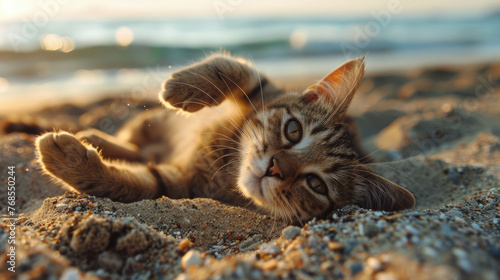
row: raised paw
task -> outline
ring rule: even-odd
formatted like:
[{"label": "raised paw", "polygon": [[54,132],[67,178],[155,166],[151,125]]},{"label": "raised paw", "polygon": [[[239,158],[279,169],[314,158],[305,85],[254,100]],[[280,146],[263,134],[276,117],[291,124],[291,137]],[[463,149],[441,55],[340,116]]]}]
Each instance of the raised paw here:
[{"label": "raised paw", "polygon": [[48,133],[41,136],[37,140],[37,148],[39,155],[40,162],[45,170],[56,177],[79,190],[84,191],[86,186],[96,181],[95,179],[101,177],[104,169],[104,165],[97,151],[84,145],[74,136],[68,133],[62,132],[60,133]]},{"label": "raised paw", "polygon": [[195,112],[206,106],[218,106],[225,98],[220,85],[221,81],[216,75],[216,70],[208,68],[202,69],[200,65],[197,69],[192,67],[173,73],[169,79],[163,84],[163,90],[160,94],[161,99],[170,106],[181,109],[187,112]]}]

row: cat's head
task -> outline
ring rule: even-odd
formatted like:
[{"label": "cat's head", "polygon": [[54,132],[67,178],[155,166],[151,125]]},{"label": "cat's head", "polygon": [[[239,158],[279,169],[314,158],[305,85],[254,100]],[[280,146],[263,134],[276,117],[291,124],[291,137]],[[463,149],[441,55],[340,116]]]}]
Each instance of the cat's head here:
[{"label": "cat's head", "polygon": [[344,120],[347,110],[364,74],[364,59],[357,59],[347,62],[301,93],[293,93],[285,94],[275,100],[251,118],[247,128],[254,137],[245,137],[242,143],[242,150],[240,172],[238,180],[238,186],[242,193],[258,204],[281,217],[293,221],[303,221],[316,217],[320,217],[332,210],[350,204],[355,204],[365,208],[392,211],[412,208],[415,203],[413,195],[408,191],[394,183],[375,174],[359,162]]}]

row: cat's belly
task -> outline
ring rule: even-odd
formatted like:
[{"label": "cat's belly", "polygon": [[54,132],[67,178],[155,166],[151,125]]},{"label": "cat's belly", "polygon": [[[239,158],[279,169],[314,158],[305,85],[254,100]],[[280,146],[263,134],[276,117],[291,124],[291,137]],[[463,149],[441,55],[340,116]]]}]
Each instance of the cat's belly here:
[{"label": "cat's belly", "polygon": [[204,154],[210,149],[209,145],[215,145],[210,141],[224,136],[237,140],[236,136],[238,128],[242,122],[239,111],[238,112],[231,102],[223,102],[220,106],[209,108],[205,108],[193,114],[187,115],[173,111],[166,111],[165,126],[164,125],[166,146],[170,150],[163,154],[162,162],[169,162],[182,164],[182,161],[191,161]]}]

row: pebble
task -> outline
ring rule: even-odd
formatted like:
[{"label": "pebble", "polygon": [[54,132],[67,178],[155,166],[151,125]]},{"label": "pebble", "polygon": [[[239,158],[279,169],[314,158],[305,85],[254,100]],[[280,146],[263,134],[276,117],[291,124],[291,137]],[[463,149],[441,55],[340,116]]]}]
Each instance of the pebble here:
[{"label": "pebble", "polygon": [[414,235],[418,235],[420,232],[419,230],[414,227],[410,225],[406,225],[405,227],[405,231],[406,230],[412,234]]},{"label": "pebble", "polygon": [[262,279],[262,274],[260,270],[253,270],[250,274],[251,278],[254,279]]},{"label": "pebble", "polygon": [[268,243],[261,245],[259,252],[263,254],[270,255],[276,255],[281,253],[281,251],[276,245]]},{"label": "pebble", "polygon": [[441,232],[445,235],[449,236],[453,234],[453,229],[449,226],[446,224],[441,224],[440,227]]},{"label": "pebble", "polygon": [[240,243],[239,249],[240,247],[240,252],[244,252],[249,251],[255,249],[263,243],[262,237],[259,235],[257,234]]},{"label": "pebble", "polygon": [[489,253],[494,257],[499,260],[500,260],[500,248],[496,248],[492,247],[488,249],[488,253]]},{"label": "pebble", "polygon": [[261,267],[264,271],[268,270],[272,270],[276,268],[278,263],[279,262],[275,259],[272,259],[264,263]]},{"label": "pebble", "polygon": [[289,226],[283,230],[282,233],[283,237],[290,240],[291,239],[293,239],[299,235],[302,229],[296,226]]},{"label": "pebble", "polygon": [[352,275],[356,274],[357,273],[362,271],[363,269],[363,265],[361,263],[357,262],[350,264],[349,267],[350,270]]},{"label": "pebble", "polygon": [[384,228],[388,223],[386,222],[388,221],[382,220],[378,220],[376,224],[376,226],[380,229]]},{"label": "pebble", "polygon": [[311,235],[307,240],[307,246],[311,248],[313,248],[317,247],[320,242],[320,241],[315,235]]},{"label": "pebble", "polygon": [[56,210],[60,211],[68,209],[69,205],[68,204],[60,203],[58,205],[57,203],[55,207],[56,209]]},{"label": "pebble", "polygon": [[369,221],[364,224],[359,224],[358,228],[361,235],[369,237],[372,237],[378,234],[379,233],[379,229],[375,223]]},{"label": "pebble", "polygon": [[328,248],[333,251],[340,251],[344,249],[344,245],[341,243],[335,241],[331,241],[329,242],[328,243]]},{"label": "pebble", "polygon": [[375,217],[379,218],[385,215],[384,214],[382,211],[374,211],[373,214]]},{"label": "pebble", "polygon": [[471,264],[468,260],[469,259],[459,259],[457,263],[460,268],[469,274],[473,272],[474,270]]},{"label": "pebble", "polygon": [[78,206],[74,209],[77,211],[81,211],[82,209],[82,207],[80,206]]},{"label": "pebble", "polygon": [[368,267],[374,270],[374,271],[378,271],[382,270],[383,267],[381,262],[376,258],[372,257],[369,257],[366,262]]},{"label": "pebble", "polygon": [[405,216],[412,217],[424,216],[428,215],[427,213],[423,212],[412,212],[408,213],[405,213]]},{"label": "pebble", "polygon": [[472,228],[473,228],[479,231],[482,231],[482,229],[477,223],[473,223],[471,224]]},{"label": "pebble", "polygon": [[396,280],[398,279],[393,273],[389,272],[381,272],[375,275],[375,280]]},{"label": "pebble", "polygon": [[181,268],[186,269],[191,266],[200,266],[202,263],[202,259],[201,255],[198,251],[194,250],[190,250],[182,257],[181,262]]},{"label": "pebble", "polygon": [[437,251],[430,247],[424,247],[422,251],[424,255],[429,257],[432,258],[436,258],[438,257],[438,253]]},{"label": "pebble", "polygon": [[335,265],[335,263],[331,261],[326,261],[322,263],[321,263],[320,267],[320,271],[323,273],[327,273],[326,272],[334,269]]},{"label": "pebble", "polygon": [[104,277],[105,275],[106,274],[104,269],[100,268],[101,269],[97,269],[96,274],[98,277]]},{"label": "pebble", "polygon": [[74,268],[68,268],[64,270],[60,278],[58,279],[63,280],[75,280],[80,279],[79,276],[80,272],[78,269]]},{"label": "pebble", "polygon": [[182,239],[184,240],[180,241],[178,245],[179,249],[179,250],[183,250],[187,248],[191,245],[191,242],[187,239]]},{"label": "pebble", "polygon": [[213,247],[213,248],[219,251],[222,251],[222,246],[216,245],[215,245],[211,247]]},{"label": "pebble", "polygon": [[457,210],[451,210],[447,212],[446,215],[450,217],[462,217],[463,214],[461,214],[463,213]]},{"label": "pebble", "polygon": [[458,183],[460,179],[460,175],[459,174],[455,169],[456,168],[449,168],[448,173],[449,176],[451,180],[454,184],[457,184]]},{"label": "pebble", "polygon": [[473,272],[473,268],[469,260],[468,259],[468,253],[464,250],[459,248],[455,248],[451,250],[453,254],[457,259],[457,263],[459,267],[463,270],[468,273],[472,273]]}]

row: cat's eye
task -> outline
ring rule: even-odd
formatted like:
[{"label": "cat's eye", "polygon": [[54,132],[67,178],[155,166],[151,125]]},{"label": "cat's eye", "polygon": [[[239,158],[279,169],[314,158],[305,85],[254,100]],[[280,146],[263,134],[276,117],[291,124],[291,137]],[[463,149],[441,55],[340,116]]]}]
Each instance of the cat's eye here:
[{"label": "cat's eye", "polygon": [[310,174],[311,175],[307,175],[306,182],[307,180],[307,185],[314,191],[317,193],[324,195],[326,195],[328,191],[327,192],[327,188],[325,182],[318,177],[318,176]]},{"label": "cat's eye", "polygon": [[302,128],[300,123],[295,119],[290,119],[285,125],[285,131],[284,129],[285,137],[292,143],[294,144],[299,143],[302,137]]}]

